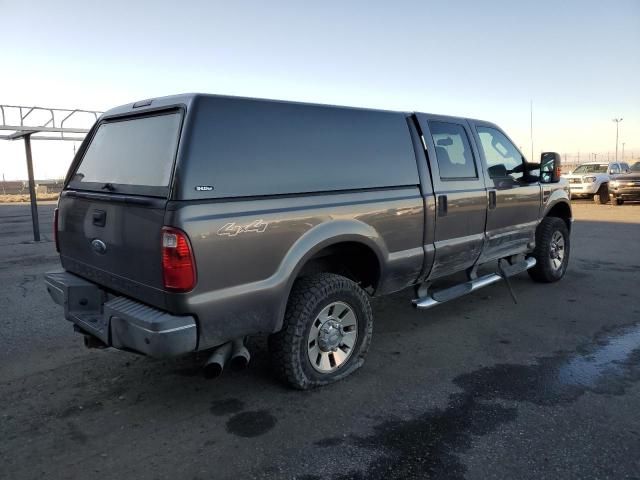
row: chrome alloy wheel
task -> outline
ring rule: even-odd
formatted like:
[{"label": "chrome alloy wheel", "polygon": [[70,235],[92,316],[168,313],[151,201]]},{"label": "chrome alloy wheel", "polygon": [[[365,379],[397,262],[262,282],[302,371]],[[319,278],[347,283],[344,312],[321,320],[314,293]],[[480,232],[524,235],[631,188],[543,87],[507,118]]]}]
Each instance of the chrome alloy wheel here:
[{"label": "chrome alloy wheel", "polygon": [[307,340],[308,358],[313,368],[320,373],[331,373],[344,364],[350,357],[355,347],[358,333],[358,323],[356,315],[352,307],[343,302],[332,302],[319,313],[311,326]]},{"label": "chrome alloy wheel", "polygon": [[550,254],[552,269],[557,270],[562,266],[565,255],[565,240],[563,234],[559,231],[555,231],[552,236],[550,247]]}]

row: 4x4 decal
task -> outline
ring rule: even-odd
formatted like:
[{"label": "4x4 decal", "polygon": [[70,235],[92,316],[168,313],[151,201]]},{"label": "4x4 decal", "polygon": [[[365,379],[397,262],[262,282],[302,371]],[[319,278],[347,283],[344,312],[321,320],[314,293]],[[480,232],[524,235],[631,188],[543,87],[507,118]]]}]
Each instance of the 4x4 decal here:
[{"label": "4x4 decal", "polygon": [[261,219],[259,219],[245,225],[239,225],[234,222],[228,223],[226,224],[217,231],[217,234],[223,236],[235,236],[241,233],[248,232],[252,232],[261,233],[265,231],[269,224]]}]

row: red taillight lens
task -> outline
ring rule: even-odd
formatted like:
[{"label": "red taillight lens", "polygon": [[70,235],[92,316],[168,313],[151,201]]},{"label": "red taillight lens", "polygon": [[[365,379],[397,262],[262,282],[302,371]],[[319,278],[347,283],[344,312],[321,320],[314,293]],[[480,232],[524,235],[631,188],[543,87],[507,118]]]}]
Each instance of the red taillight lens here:
[{"label": "red taillight lens", "polygon": [[164,285],[165,289],[178,292],[185,292],[193,289],[196,282],[196,275],[195,264],[189,240],[185,233],[180,230],[169,227],[163,227],[162,232],[162,261]]},{"label": "red taillight lens", "polygon": [[60,251],[59,247],[58,234],[58,227],[59,209],[55,207],[54,211],[53,232],[53,233],[55,244],[56,251],[59,253]]}]

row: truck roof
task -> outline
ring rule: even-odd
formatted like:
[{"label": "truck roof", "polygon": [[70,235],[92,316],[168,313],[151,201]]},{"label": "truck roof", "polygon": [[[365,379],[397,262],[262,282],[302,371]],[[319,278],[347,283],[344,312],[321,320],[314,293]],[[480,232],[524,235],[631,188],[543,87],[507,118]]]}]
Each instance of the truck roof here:
[{"label": "truck roof", "polygon": [[[326,107],[333,108],[374,112],[401,113],[408,115],[419,112],[399,110],[380,109],[330,104],[261,98],[212,94],[196,93],[185,93],[173,95],[153,98],[141,100],[111,108],[102,115],[105,117],[129,113],[179,104],[183,104],[188,108],[199,99],[205,97],[211,97],[223,99],[251,100],[261,102],[281,103],[310,106]],[[471,120],[487,122],[483,120],[475,119],[467,117],[463,117],[441,114],[451,118],[455,118],[461,120]]]}]

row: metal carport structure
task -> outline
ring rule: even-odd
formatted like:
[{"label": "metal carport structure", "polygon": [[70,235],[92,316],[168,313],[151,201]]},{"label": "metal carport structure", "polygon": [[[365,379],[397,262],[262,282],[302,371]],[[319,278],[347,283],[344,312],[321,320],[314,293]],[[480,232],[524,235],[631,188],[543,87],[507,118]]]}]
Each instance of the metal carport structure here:
[{"label": "metal carport structure", "polygon": [[[32,140],[82,141],[89,130],[89,128],[103,112],[90,110],[17,106],[13,105],[0,105],[0,140],[24,140],[28,177],[28,181],[33,229],[34,241],[40,241],[40,236],[31,145]],[[69,125],[82,121],[83,127]],[[91,118],[91,124],[86,120]]]}]

